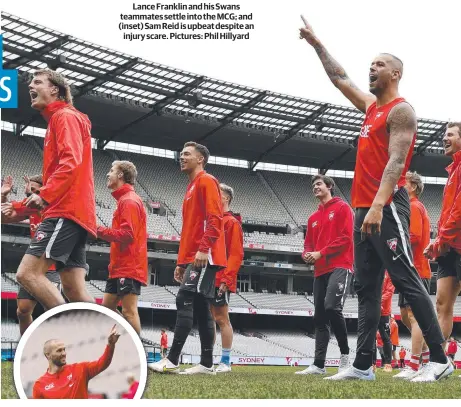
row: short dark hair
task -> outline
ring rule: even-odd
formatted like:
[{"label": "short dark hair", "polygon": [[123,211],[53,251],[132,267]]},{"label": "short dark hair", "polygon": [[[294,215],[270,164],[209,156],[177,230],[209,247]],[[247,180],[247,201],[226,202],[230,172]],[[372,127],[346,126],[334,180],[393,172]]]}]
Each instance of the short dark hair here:
[{"label": "short dark hair", "polygon": [[29,181],[34,182],[43,186],[43,178],[41,174],[37,174],[29,177]]},{"label": "short dark hair", "polygon": [[402,60],[393,54],[384,52],[384,53],[381,54],[387,55],[394,59],[396,62],[397,60],[397,65],[399,65],[400,76],[400,80],[402,78],[403,74],[403,67],[404,65]]},{"label": "short dark hair", "polygon": [[323,181],[328,188],[330,188],[331,195],[333,196],[334,194],[335,184],[334,180],[330,177],[322,174],[317,174],[312,177],[312,184],[313,184],[318,180],[319,180]]},{"label": "short dark hair", "polygon": [[191,141],[190,142],[186,142],[184,145],[184,149],[185,148],[190,146],[195,148],[204,158],[204,166],[206,165],[210,156],[210,153],[207,147],[201,144]]}]

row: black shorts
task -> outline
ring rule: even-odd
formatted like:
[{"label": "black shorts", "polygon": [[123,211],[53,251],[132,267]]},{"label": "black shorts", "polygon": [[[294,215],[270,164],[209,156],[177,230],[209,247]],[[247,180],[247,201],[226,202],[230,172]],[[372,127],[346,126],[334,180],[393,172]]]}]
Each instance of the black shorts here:
[{"label": "black shorts", "polygon": [[396,345],[392,345],[392,350],[395,351],[396,351],[397,347]]},{"label": "black shorts", "polygon": [[[402,308],[409,307],[409,304],[402,293],[399,293],[398,304],[399,308]],[[430,294],[430,279],[421,279],[423,283],[424,286],[429,294]]]},{"label": "black shorts", "polygon": [[181,284],[180,289],[181,290],[189,291],[201,294],[206,298],[210,299],[214,299],[215,295],[215,279],[217,271],[221,268],[207,264],[208,265],[201,269],[194,268],[193,264],[187,264],[183,280]]},{"label": "black shorts", "polygon": [[451,250],[444,256],[438,257],[436,260],[438,264],[437,279],[451,276],[453,277],[457,277],[458,281],[461,281],[461,255],[453,249],[449,249]]},{"label": "black shorts", "polygon": [[121,297],[127,294],[135,294],[139,296],[141,292],[141,282],[134,279],[128,278],[113,278],[107,280],[105,289],[105,293],[114,294]]},{"label": "black shorts", "polygon": [[76,223],[66,218],[48,218],[41,222],[26,252],[26,253],[40,258],[45,252],[45,258],[56,261],[56,271],[66,268],[80,267],[88,270],[89,268],[86,262],[86,244],[88,232],[82,227]]},{"label": "black shorts", "polygon": [[219,293],[219,287],[215,287],[215,294],[214,298],[212,302],[212,305],[216,307],[220,307],[225,305],[229,305],[230,295],[230,291],[222,292],[224,293]]},{"label": "black shorts", "polygon": [[[50,271],[52,272],[47,272],[46,275],[47,279],[57,287],[60,292],[61,290],[61,282],[60,278],[59,273],[55,271]],[[18,300],[25,299],[38,302],[37,301],[28,291],[21,286],[20,287],[17,297]]]}]

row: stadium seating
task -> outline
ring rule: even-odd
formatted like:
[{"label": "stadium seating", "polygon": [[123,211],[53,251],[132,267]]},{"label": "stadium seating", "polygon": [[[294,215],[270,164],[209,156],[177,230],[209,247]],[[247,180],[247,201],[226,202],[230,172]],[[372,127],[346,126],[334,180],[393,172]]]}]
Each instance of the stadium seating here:
[{"label": "stadium seating", "polygon": [[353,298],[348,296],[345,301],[343,311],[345,313],[357,313],[358,311],[358,301],[357,297]]},{"label": "stadium seating", "polygon": [[175,296],[169,291],[167,291],[164,287],[149,285],[146,287],[142,287],[141,294],[139,298],[140,301],[152,302],[161,303],[175,303]]},{"label": "stadium seating", "polygon": [[292,219],[280,201],[272,194],[269,191],[258,176],[257,172],[250,172],[246,169],[225,166],[213,165],[209,165],[208,171],[220,181],[233,187],[235,192],[235,199],[232,205],[232,210],[241,213],[245,218],[265,220],[282,223],[294,223]]},{"label": "stadium seating", "polygon": [[95,298],[102,298],[104,294],[104,289],[101,289],[92,284],[88,282],[86,282],[86,287],[89,293],[89,294]]},{"label": "stadium seating", "polygon": [[[34,145],[34,141],[27,137],[17,137],[6,131],[2,131],[1,155],[2,157],[1,164],[2,176],[11,175],[14,180],[14,185],[12,193],[10,196],[11,200],[20,200],[25,199],[23,175],[34,175],[42,173],[42,164],[43,160],[38,146]],[[12,160],[11,157],[17,157]]]},{"label": "stadium seating", "polygon": [[[133,161],[138,168],[138,181],[135,186],[137,192],[146,203],[151,200],[162,202],[167,210],[167,216],[160,216],[148,212],[148,233],[171,236],[180,234],[182,223],[181,207],[188,180],[179,170],[178,166],[173,159],[113,150],[94,150],[93,155],[98,222],[107,226],[111,224],[116,203],[106,185],[107,180],[106,175],[115,159],[124,159]],[[311,191],[311,176],[306,175],[265,171],[248,172],[248,169],[209,164],[206,169],[220,181],[231,185],[235,190],[236,196],[231,208],[236,212],[241,212],[244,218],[248,219],[290,224],[305,225],[308,216],[319,206]],[[22,175],[41,173],[43,139],[38,137],[17,137],[6,131],[2,131],[2,175],[13,175],[16,184],[10,199],[24,199],[22,180]],[[302,233],[291,235],[252,232],[244,235],[247,243],[288,245],[302,249],[303,241]],[[440,198],[443,189],[443,185],[426,185],[422,198],[428,210],[433,225],[437,222],[440,212]],[[337,195],[349,201],[352,178],[334,178],[337,185]],[[11,160],[7,158],[22,156],[21,161]]]},{"label": "stadium seating", "polygon": [[[278,344],[289,350],[293,350],[293,356],[299,355],[305,357],[314,357],[315,351],[315,339],[307,335],[303,332],[281,332],[273,330],[263,330],[259,329],[258,331],[266,341]],[[335,358],[339,356],[335,355],[340,351],[337,346],[330,346],[328,357]]]},{"label": "stadium seating", "polygon": [[304,296],[281,294],[246,292],[239,292],[240,296],[247,301],[252,304],[254,308],[267,309],[278,309],[301,310],[313,310],[313,303],[309,302]]},{"label": "stadium seating", "polygon": [[251,233],[244,233],[244,239],[246,243],[261,244],[268,244],[277,245],[279,244],[297,247],[301,252],[303,249],[304,241],[304,237],[302,233],[298,233],[295,235],[288,235],[269,233],[265,233],[256,231]]},{"label": "stadium seating", "polygon": [[15,280],[14,273],[2,273],[1,285],[2,291],[7,292],[17,292],[19,286],[18,285]]},{"label": "stadium seating", "polygon": [[[318,209],[318,202],[313,195],[312,190],[312,176],[306,175],[265,171],[260,172],[275,192],[277,196],[285,205],[290,211],[299,225],[305,225],[309,216]],[[344,197],[338,189],[337,195],[349,202],[349,199]]]},{"label": "stadium seating", "polygon": [[334,179],[338,190],[345,199],[350,203],[351,199],[352,179],[350,178],[343,178],[335,177]]},{"label": "stadium seating", "polygon": [[244,308],[253,307],[253,305],[244,299],[241,295],[237,294],[231,294],[230,297],[229,303],[230,307],[240,308]]},{"label": "stadium seating", "polygon": [[257,335],[249,333],[243,334],[235,332],[234,333],[233,349],[241,354],[249,356],[266,356],[283,357],[290,356],[301,357],[305,355],[300,352],[288,349],[279,343],[271,342]]},{"label": "stadium seating", "polygon": [[1,322],[1,333],[2,331],[1,338],[2,342],[12,341],[13,342],[19,341],[20,337],[19,325],[16,320],[8,319],[2,319]]},{"label": "stadium seating", "polygon": [[[264,293],[246,292],[239,292],[230,296],[230,306],[236,308],[276,309],[285,310],[314,310],[314,302],[312,296],[281,294]],[[167,286],[163,287],[150,285],[141,289],[140,301],[173,304],[175,303],[175,298],[179,290],[179,286]],[[16,282],[15,273],[7,272],[2,274],[2,291],[9,292],[17,292],[19,286]],[[102,298],[105,288],[106,282],[99,280],[92,280],[86,283],[88,291],[96,298]],[[344,305],[344,313],[358,314],[358,302],[357,297],[347,296]],[[398,306],[398,294],[395,294],[392,299],[392,313],[400,315],[400,310]],[[454,307],[454,315],[461,315],[461,300],[457,300]],[[436,299],[435,295],[430,296],[434,308]]]},{"label": "stadium seating", "polygon": [[444,186],[442,185],[426,184],[420,198],[426,207],[429,216],[431,220],[431,224],[436,225],[440,216],[441,206],[440,200],[443,195],[443,190]]}]

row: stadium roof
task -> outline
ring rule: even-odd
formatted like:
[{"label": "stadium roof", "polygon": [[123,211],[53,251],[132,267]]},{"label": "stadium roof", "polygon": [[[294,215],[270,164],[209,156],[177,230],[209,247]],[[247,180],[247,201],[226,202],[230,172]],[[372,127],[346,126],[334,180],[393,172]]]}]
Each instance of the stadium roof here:
[{"label": "stadium roof", "polygon": [[[67,77],[72,85],[77,107],[89,115],[93,124],[93,135],[102,147],[112,140],[179,151],[185,141],[193,140],[205,143],[214,155],[244,159],[254,163],[261,161],[318,168],[354,169],[355,144],[364,115],[356,109],[281,94],[234,84],[183,71],[122,53],[69,36],[2,11],[3,55],[3,68],[20,70],[19,109],[3,110],[3,120],[18,124],[18,134],[31,124],[40,127],[45,125],[38,114],[31,109],[27,85],[31,73],[37,69],[47,67],[57,69]],[[439,144],[447,122],[418,118],[419,131],[412,167],[425,175],[445,176],[443,169],[447,163]]]}]

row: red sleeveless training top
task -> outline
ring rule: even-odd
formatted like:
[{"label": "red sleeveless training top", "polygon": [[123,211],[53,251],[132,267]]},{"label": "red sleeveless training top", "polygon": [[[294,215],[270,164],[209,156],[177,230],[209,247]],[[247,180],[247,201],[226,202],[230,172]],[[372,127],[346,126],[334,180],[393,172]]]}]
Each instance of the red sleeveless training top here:
[{"label": "red sleeveless training top", "polygon": [[[405,102],[405,98],[396,98],[391,102],[377,109],[375,102],[368,108],[365,119],[361,128],[356,159],[355,172],[353,180],[351,195],[352,206],[355,208],[366,207],[371,207],[373,201],[379,188],[382,176],[389,159],[388,149],[389,145],[389,135],[386,124],[388,116],[393,107],[400,103]],[[405,185],[405,176],[410,164],[416,139],[416,132],[406,160],[405,167],[398,182],[398,186],[401,187]],[[392,200],[392,195],[387,202],[388,205]]]}]

